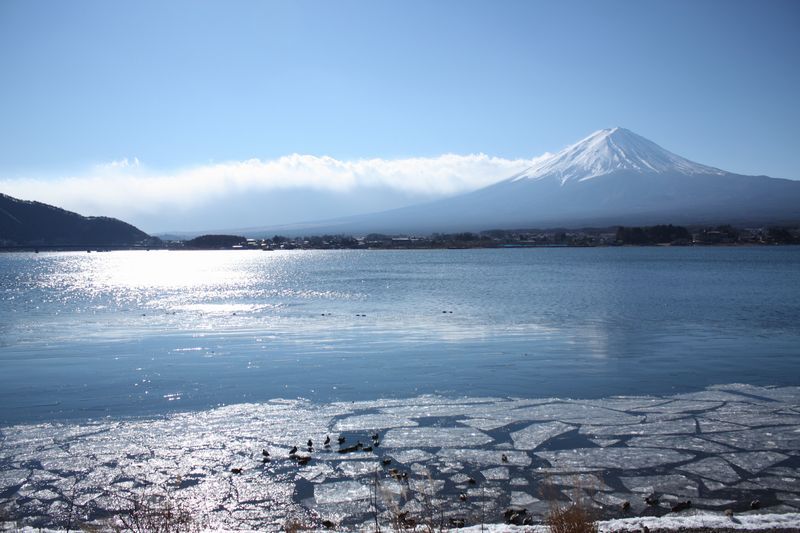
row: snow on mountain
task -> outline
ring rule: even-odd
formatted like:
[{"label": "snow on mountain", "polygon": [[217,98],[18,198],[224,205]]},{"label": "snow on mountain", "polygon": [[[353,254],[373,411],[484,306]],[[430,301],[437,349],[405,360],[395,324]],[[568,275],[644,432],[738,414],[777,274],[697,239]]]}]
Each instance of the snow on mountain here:
[{"label": "snow on mountain", "polygon": [[612,128],[598,131],[552,156],[543,158],[533,166],[518,174],[478,190],[424,204],[330,221],[302,225],[304,233],[422,233],[500,229],[571,227],[608,227],[616,225],[691,224],[778,225],[800,223],[800,181],[735,174],[685,159],[624,128]]},{"label": "snow on mountain", "polygon": [[619,171],[630,171],[661,174],[670,173],[678,173],[686,175],[724,175],[725,171],[693,162],[666,150],[649,140],[623,128],[617,127],[598,131],[510,179],[514,181],[524,180],[557,179],[563,184],[572,181],[582,181]]}]

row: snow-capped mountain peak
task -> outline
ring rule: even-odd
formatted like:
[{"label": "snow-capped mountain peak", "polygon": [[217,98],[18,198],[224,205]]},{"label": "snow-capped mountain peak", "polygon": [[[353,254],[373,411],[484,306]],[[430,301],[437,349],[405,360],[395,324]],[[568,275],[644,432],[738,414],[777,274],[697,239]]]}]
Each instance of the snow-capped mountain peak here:
[{"label": "snow-capped mountain peak", "polygon": [[643,173],[676,173],[686,175],[708,174],[723,175],[724,171],[693,162],[666,150],[649,140],[621,127],[617,127],[598,131],[512,178],[512,180],[556,178],[563,184],[572,181],[581,181],[620,171],[633,171]]}]

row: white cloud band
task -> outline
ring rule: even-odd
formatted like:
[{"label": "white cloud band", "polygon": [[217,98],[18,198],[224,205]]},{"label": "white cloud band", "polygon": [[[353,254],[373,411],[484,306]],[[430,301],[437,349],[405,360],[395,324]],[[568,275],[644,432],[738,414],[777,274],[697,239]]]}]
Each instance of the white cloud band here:
[{"label": "white cloud band", "polygon": [[505,178],[530,166],[540,159],[507,159],[480,154],[461,155],[449,154],[425,158],[340,160],[326,156],[293,154],[270,160],[253,159],[198,166],[169,173],[149,171],[136,159],[126,159],[95,167],[83,175],[58,178],[34,178],[0,179],[0,191],[19,198],[44,202],[86,214],[108,214],[122,218],[142,213],[152,213],[164,209],[190,209],[230,194],[286,189],[307,189],[357,193],[359,189],[384,188],[423,198],[437,197],[477,189]]}]

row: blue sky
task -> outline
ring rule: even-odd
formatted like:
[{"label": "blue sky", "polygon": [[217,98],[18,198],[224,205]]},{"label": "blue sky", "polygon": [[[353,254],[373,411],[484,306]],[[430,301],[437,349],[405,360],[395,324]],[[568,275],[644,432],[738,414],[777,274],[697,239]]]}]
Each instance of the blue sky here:
[{"label": "blue sky", "polygon": [[800,179],[800,2],[792,1],[540,1],[188,2],[57,2],[4,0],[0,7],[0,185],[19,180],[56,180],[99,175],[112,164],[163,177],[188,169],[254,159],[268,161],[293,154],[328,156],[337,160],[435,158],[445,154],[480,154],[515,161],[558,150],[598,129],[620,124],[687,158],[735,172]]}]

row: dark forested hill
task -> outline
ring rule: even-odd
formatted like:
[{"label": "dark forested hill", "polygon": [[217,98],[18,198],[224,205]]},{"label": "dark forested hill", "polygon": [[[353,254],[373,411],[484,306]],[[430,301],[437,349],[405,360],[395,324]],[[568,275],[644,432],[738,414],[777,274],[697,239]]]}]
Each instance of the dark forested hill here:
[{"label": "dark forested hill", "polygon": [[56,207],[38,202],[20,200],[0,193],[0,246],[39,246],[130,245],[146,240],[149,236],[134,226],[114,218],[104,217],[88,217]]}]

